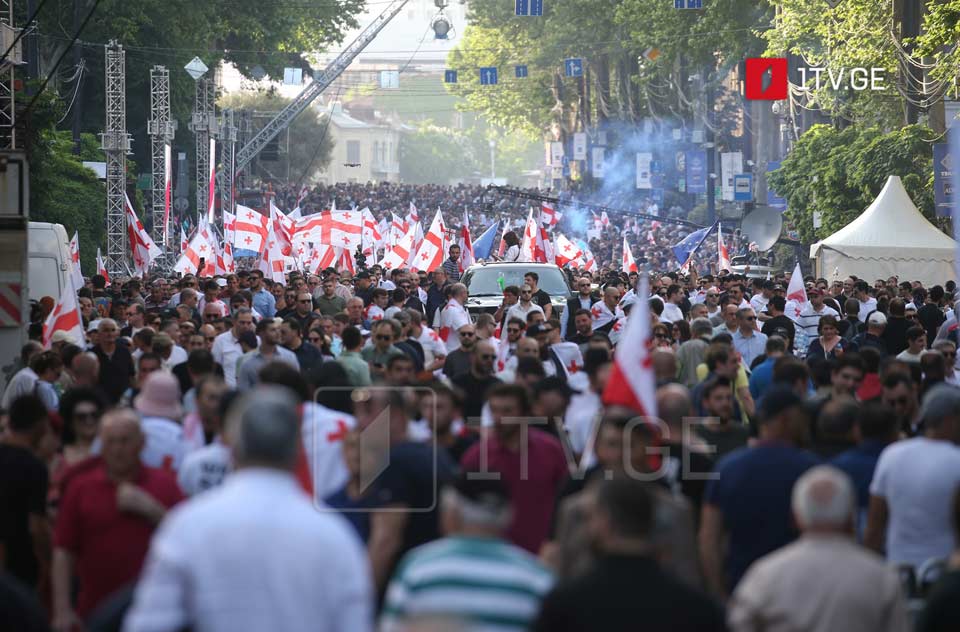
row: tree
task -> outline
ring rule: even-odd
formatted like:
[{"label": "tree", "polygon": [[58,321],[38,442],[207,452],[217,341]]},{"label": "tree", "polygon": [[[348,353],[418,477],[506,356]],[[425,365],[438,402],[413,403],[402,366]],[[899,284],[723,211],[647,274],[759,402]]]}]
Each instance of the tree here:
[{"label": "tree", "polygon": [[[797,228],[804,243],[813,243],[835,232],[857,217],[874,199],[884,185],[889,175],[899,175],[908,193],[920,211],[928,218],[934,218],[932,183],[932,142],[936,135],[927,127],[914,125],[886,133],[875,127],[863,128],[852,126],[839,130],[827,125],[816,125],[806,132],[798,141],[779,169],[770,175],[770,185],[787,200],[787,216]],[[813,229],[813,212],[819,213],[822,224],[820,229]]]},{"label": "tree", "polygon": [[403,181],[417,184],[436,183],[446,184],[469,177],[480,170],[480,166],[468,139],[460,131],[436,126],[429,122],[419,126],[415,132],[404,134],[401,138],[399,150],[400,156],[400,176]]},{"label": "tree", "polygon": [[[330,162],[334,142],[329,133],[329,116],[321,113],[315,108],[309,107],[294,120],[289,129],[291,141],[289,156],[285,151],[286,132],[280,135],[280,152],[279,161],[275,163],[260,163],[260,169],[268,176],[285,178],[289,168],[290,180],[307,182]],[[235,93],[223,99],[220,106],[237,110],[251,110],[264,113],[276,113],[291,101],[279,95],[276,91],[269,90],[252,93]],[[259,119],[260,124],[270,119]]]}]

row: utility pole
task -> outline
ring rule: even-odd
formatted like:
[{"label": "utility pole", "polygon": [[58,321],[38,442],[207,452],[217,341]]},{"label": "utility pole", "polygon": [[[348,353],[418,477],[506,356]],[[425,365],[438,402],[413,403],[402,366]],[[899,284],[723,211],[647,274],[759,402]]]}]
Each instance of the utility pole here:
[{"label": "utility pole", "polygon": [[152,238],[154,242],[163,246],[164,254],[159,263],[163,268],[174,263],[167,229],[172,203],[172,144],[177,127],[176,121],[171,120],[169,72],[165,66],[154,66],[151,70],[151,119],[148,123],[148,132],[151,137],[152,191],[151,201],[152,211]]},{"label": "utility pole", "polygon": [[[83,72],[77,75],[77,83],[71,118],[72,136],[74,145],[73,152],[76,156],[81,154],[81,137],[83,105],[84,101],[83,88]],[[80,0],[73,0],[73,32],[79,32],[82,21],[82,9],[84,3]],[[80,68],[83,61],[82,46],[78,40],[73,46],[73,61],[76,68]]]},{"label": "utility pole", "polygon": [[130,153],[131,137],[127,132],[125,116],[125,51],[115,40],[111,40],[105,47],[106,126],[101,136],[101,148],[106,156],[107,220],[107,262],[108,272],[115,274],[126,270],[125,260],[126,244],[125,215],[126,155]]}]

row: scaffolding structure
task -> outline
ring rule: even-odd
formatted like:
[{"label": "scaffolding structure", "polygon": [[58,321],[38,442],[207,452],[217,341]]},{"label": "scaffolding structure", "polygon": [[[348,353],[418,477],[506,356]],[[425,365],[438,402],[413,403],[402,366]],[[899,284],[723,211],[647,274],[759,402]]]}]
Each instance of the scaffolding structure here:
[{"label": "scaffolding structure", "polygon": [[173,256],[179,243],[179,238],[170,239],[164,232],[164,221],[173,198],[169,189],[172,185],[172,145],[177,127],[177,122],[171,119],[169,71],[165,66],[157,65],[150,70],[151,86],[151,118],[148,122],[148,132],[151,137],[152,178],[151,195],[152,219],[152,237],[155,243],[162,246],[164,253],[156,263],[162,268],[171,266],[174,262]]},{"label": "scaffolding structure", "polygon": [[219,187],[221,203],[221,213],[219,217],[222,224],[223,212],[234,213],[235,161],[235,155],[238,131],[235,121],[235,112],[231,109],[225,109],[222,113],[222,120],[220,132],[220,158],[221,168],[217,174],[218,178],[217,185]]},{"label": "scaffolding structure", "polygon": [[[17,148],[15,124],[16,126],[14,75],[15,65],[21,61],[20,42],[0,66],[0,150],[12,150]],[[7,42],[12,42],[17,34],[14,25],[13,0],[0,0],[0,40],[5,51],[9,46]]]},{"label": "scaffolding structure", "polygon": [[195,81],[195,99],[190,128],[195,133],[196,151],[195,169],[196,183],[197,217],[199,222],[200,217],[207,212],[208,193],[211,160],[215,161],[217,156],[210,156],[210,138],[217,138],[218,126],[215,113],[216,93],[216,83],[214,79],[202,77]]},{"label": "scaffolding structure", "polygon": [[125,272],[127,268],[125,261],[126,249],[125,211],[124,207],[126,178],[125,159],[131,148],[131,139],[126,127],[125,72],[125,51],[114,39],[105,46],[105,66],[106,114],[105,129],[101,136],[101,148],[106,155],[107,221],[107,246],[106,265],[109,273],[114,274]]}]

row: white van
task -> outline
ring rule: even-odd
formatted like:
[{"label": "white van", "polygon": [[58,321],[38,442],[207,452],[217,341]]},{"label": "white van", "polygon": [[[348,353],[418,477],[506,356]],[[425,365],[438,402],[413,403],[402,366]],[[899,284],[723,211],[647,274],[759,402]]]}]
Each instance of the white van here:
[{"label": "white van", "polygon": [[71,259],[69,244],[70,240],[63,225],[40,222],[29,222],[28,237],[28,277],[29,299],[38,300],[45,296],[49,296],[56,300],[60,295],[67,282],[67,276],[70,272],[69,266]]}]

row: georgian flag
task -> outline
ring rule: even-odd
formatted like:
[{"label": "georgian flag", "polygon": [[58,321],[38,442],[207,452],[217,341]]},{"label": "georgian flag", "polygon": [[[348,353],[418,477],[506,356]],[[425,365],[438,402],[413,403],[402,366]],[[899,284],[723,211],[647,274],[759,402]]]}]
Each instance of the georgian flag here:
[{"label": "georgian flag", "polygon": [[82,273],[79,255],[79,244],[78,233],[75,232],[70,242],[71,266],[71,276],[72,276],[75,288],[80,288],[84,287],[84,281]]},{"label": "georgian flag", "polygon": [[610,223],[610,221],[606,211],[602,211],[600,219],[600,223],[603,228],[605,228],[609,227]]},{"label": "georgian flag", "polygon": [[448,353],[460,348],[460,344],[458,330],[464,325],[469,324],[471,320],[467,310],[454,299],[451,298],[447,304],[442,310],[440,316],[440,324],[439,335],[446,345]]},{"label": "georgian flag", "polygon": [[[216,259],[208,238],[208,232],[205,226],[198,226],[187,246],[182,252],[180,257],[174,266],[174,270],[182,275],[195,273],[201,276],[211,276],[215,273]],[[205,264],[203,270],[198,270],[201,258],[205,259]]]},{"label": "georgian flag", "polygon": [[285,279],[285,259],[278,239],[271,225],[268,235],[266,246],[263,250],[257,268],[263,272],[265,277],[277,283],[283,283]]},{"label": "georgian flag", "polygon": [[284,215],[271,199],[270,204],[270,218],[273,230],[279,244],[281,252],[284,256],[290,256],[293,249],[293,236],[295,229],[296,222]]},{"label": "georgian flag", "polygon": [[461,252],[459,267],[461,273],[476,262],[475,254],[470,231],[468,214],[465,209],[464,214],[464,220],[461,226],[459,243]]},{"label": "georgian flag", "polygon": [[446,230],[440,210],[438,209],[429,229],[422,242],[410,266],[415,271],[423,270],[430,272],[442,265],[446,248]]},{"label": "georgian flag", "polygon": [[395,242],[389,252],[387,252],[382,261],[382,265],[388,269],[397,269],[406,266],[413,250],[413,244],[415,232],[415,227],[411,226],[401,238]]},{"label": "georgian flag", "polygon": [[583,254],[584,264],[583,269],[589,272],[593,273],[598,271],[598,266],[595,257],[586,242],[582,240],[577,240]]},{"label": "georgian flag", "polygon": [[147,233],[134,211],[129,198],[124,194],[128,241],[134,264],[134,269],[137,275],[143,276],[153,261],[163,254],[161,250],[153,241]]},{"label": "georgian flag", "polygon": [[333,265],[337,257],[336,249],[332,246],[324,244],[320,244],[312,248],[307,267],[313,274],[318,274],[323,270]]},{"label": "georgian flag", "polygon": [[547,227],[551,227],[556,225],[562,217],[562,214],[558,213],[553,205],[544,202],[541,204],[540,219],[539,217],[540,224]]},{"label": "georgian flag", "polygon": [[731,270],[731,264],[728,250],[724,241],[721,227],[718,222],[718,273],[722,270]]},{"label": "georgian flag", "polygon": [[592,323],[592,328],[594,331],[605,326],[617,318],[617,317],[606,305],[603,301],[599,301],[591,307]]},{"label": "georgian flag", "polygon": [[583,254],[582,250],[562,234],[556,236],[556,253],[555,262],[560,268],[568,263],[572,263],[578,266],[583,266]]},{"label": "georgian flag", "polygon": [[98,246],[96,258],[97,268],[97,273],[104,277],[108,286],[111,282],[110,277],[104,260],[102,257],[100,248]]},{"label": "georgian flag", "polygon": [[287,215],[288,218],[295,221],[302,219],[302,214],[300,206],[297,207]]},{"label": "georgian flag", "polygon": [[[52,341],[53,334],[57,331],[66,331],[76,345],[83,345],[85,338],[77,298],[77,290],[74,286],[72,275],[68,275],[64,289],[55,306],[44,323],[42,333],[43,347],[49,349]],[[98,266],[99,264],[99,250],[98,252]]]},{"label": "georgian flag", "polygon": [[530,209],[521,244],[519,260],[523,262],[547,262],[545,249],[542,242],[542,236],[540,228],[535,220],[533,216],[533,209]]},{"label": "georgian flag", "polygon": [[638,272],[638,267],[630,247],[626,236],[624,236],[623,241],[622,264],[622,271],[625,273]]},{"label": "georgian flag", "polygon": [[363,254],[368,257],[368,264],[372,265],[376,264],[376,253],[379,246],[383,239],[380,231],[379,226],[369,208],[364,208],[361,212],[363,220],[362,234]]},{"label": "georgian flag", "polygon": [[419,213],[417,208],[411,200],[409,207],[409,213],[405,220],[409,223],[415,223],[420,221]]},{"label": "georgian flag", "polygon": [[511,231],[511,222],[508,218],[504,224],[500,242],[499,243],[497,253],[497,257],[502,258],[506,249],[506,244],[502,236]]},{"label": "georgian flag", "polygon": [[551,348],[564,365],[568,378],[583,370],[584,364],[583,357],[579,345],[573,342],[564,341],[551,345]]},{"label": "georgian flag", "polygon": [[786,298],[789,304],[786,309],[786,316],[796,319],[808,301],[801,269],[798,261],[791,275],[787,290],[787,294]]},{"label": "georgian flag", "polygon": [[[296,207],[297,209],[301,208],[303,200],[309,195],[309,189],[305,183],[301,188],[299,194],[298,192]],[[293,214],[291,212],[291,217]]]},{"label": "georgian flag", "polygon": [[262,250],[267,237],[270,218],[263,214],[250,208],[237,204],[236,220],[234,226],[233,243],[237,251],[250,251],[251,255],[259,254]]},{"label": "georgian flag", "polygon": [[303,219],[296,222],[293,237],[294,244],[299,240],[318,244],[326,244],[340,247],[353,252],[361,245],[362,237],[362,216],[359,212],[326,210],[319,213],[310,215]]},{"label": "georgian flag", "polygon": [[355,266],[355,261],[350,251],[346,249],[335,247],[335,252],[338,258],[339,268],[342,271],[346,270],[352,275],[356,273]]},{"label": "georgian flag", "polygon": [[642,298],[636,302],[630,313],[636,316],[629,318],[620,343],[616,348],[612,370],[601,399],[605,405],[621,405],[632,409],[649,418],[657,418],[656,396],[656,379],[652,365],[651,350],[649,304],[646,298],[649,294],[649,282],[647,276],[643,273],[636,293]]},{"label": "georgian flag", "polygon": [[189,242],[188,238],[182,224],[180,226],[180,253],[187,249]]}]

